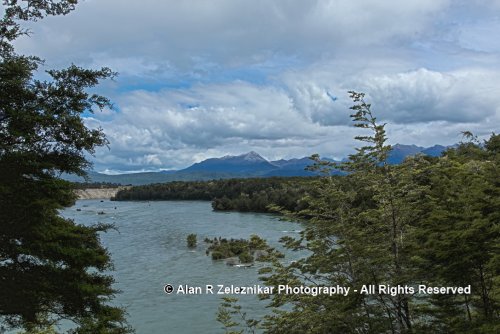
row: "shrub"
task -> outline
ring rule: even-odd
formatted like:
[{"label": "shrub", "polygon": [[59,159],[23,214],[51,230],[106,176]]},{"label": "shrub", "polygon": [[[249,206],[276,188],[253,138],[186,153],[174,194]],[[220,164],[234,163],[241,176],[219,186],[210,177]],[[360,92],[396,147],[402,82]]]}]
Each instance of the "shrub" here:
[{"label": "shrub", "polygon": [[193,248],[196,247],[197,243],[197,235],[195,234],[189,234],[187,237],[187,245],[189,248]]},{"label": "shrub", "polygon": [[212,260],[218,260],[226,258],[223,253],[217,251],[213,251],[211,257],[212,255]]},{"label": "shrub", "polygon": [[254,261],[254,257],[250,254],[248,252],[244,252],[239,255],[239,259],[241,263],[250,263]]}]

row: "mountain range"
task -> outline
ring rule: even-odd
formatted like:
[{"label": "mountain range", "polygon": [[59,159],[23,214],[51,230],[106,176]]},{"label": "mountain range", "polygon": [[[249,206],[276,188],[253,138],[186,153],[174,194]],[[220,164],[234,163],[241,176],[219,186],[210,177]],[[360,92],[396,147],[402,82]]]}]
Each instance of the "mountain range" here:
[{"label": "mountain range", "polygon": [[[257,153],[253,151],[248,153],[236,156],[226,156],[219,158],[211,158],[192,165],[184,169],[174,171],[152,172],[135,173],[115,175],[110,175],[99,173],[92,171],[88,173],[89,178],[88,182],[107,182],[111,183],[139,185],[144,184],[177,181],[212,180],[212,179],[231,178],[261,177],[284,176],[288,177],[295,176],[311,176],[316,175],[312,172],[304,169],[313,162],[307,157],[284,160],[268,161]],[[395,144],[389,156],[388,162],[392,164],[400,164],[406,157],[418,154],[423,154],[431,156],[440,156],[447,147],[439,145],[426,148],[414,145],[407,145]],[[83,182],[85,181],[81,178],[70,175],[66,175],[62,177],[70,181]],[[330,159],[326,160],[335,161]]]}]

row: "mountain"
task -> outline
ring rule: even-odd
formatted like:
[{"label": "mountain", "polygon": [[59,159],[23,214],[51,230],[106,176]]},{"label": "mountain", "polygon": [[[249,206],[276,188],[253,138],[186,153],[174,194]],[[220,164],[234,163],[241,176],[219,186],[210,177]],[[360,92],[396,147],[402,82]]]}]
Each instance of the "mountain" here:
[{"label": "mountain", "polygon": [[[312,161],[308,157],[285,160],[268,161],[257,153],[253,151],[237,156],[226,156],[219,158],[211,158],[192,165],[184,169],[176,171],[149,172],[128,174],[110,175],[93,172],[89,172],[89,182],[106,182],[127,185],[127,184],[138,185],[154,183],[160,183],[176,181],[200,181],[218,179],[255,177],[266,177],[281,176],[285,177],[298,176],[312,176],[317,175],[313,172],[305,170],[306,167],[312,165]],[[437,145],[426,148],[414,145],[409,145],[395,144],[389,156],[388,161],[392,164],[400,164],[406,157],[417,154],[423,154],[431,156],[440,156],[448,147]],[[81,178],[72,175],[63,175],[62,178],[75,182],[86,182]],[[335,161],[330,159],[324,160]]]},{"label": "mountain", "polygon": [[271,163],[279,168],[271,171],[267,172],[265,176],[314,176],[316,173],[309,171],[305,170],[305,168],[313,164],[313,161],[307,157],[299,159],[295,158],[294,159],[286,160],[283,159],[275,161],[271,161]]},{"label": "mountain", "polygon": [[422,147],[414,145],[407,145],[397,144],[392,146],[392,150],[389,155],[388,160],[389,164],[398,164],[402,162],[406,157],[411,156],[418,154],[422,154],[430,156],[435,156],[433,157],[439,156],[448,148],[441,145],[435,145],[431,147],[427,148]]},{"label": "mountain", "polygon": [[251,174],[255,175],[264,174],[279,167],[271,163],[255,152],[253,151],[248,153],[236,156],[227,156],[220,158],[211,158],[195,164],[185,169],[179,171],[178,173],[204,172],[216,172],[240,174]]},{"label": "mountain", "polygon": [[423,149],[420,153],[431,156],[433,156],[437,157],[442,155],[442,153],[449,148],[441,145],[434,145],[434,146],[427,148]]},{"label": "mountain", "polygon": [[307,157],[303,157],[305,158],[298,159],[296,158],[288,160],[280,159],[282,160],[271,161],[272,164],[281,168],[304,168],[311,164],[312,160]]}]

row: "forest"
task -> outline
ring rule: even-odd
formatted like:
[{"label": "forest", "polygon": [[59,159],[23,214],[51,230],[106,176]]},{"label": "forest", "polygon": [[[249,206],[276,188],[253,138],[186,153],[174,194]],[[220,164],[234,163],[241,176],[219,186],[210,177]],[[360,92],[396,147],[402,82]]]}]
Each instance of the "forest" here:
[{"label": "forest", "polygon": [[118,201],[131,200],[203,200],[212,201],[212,206],[215,211],[268,212],[275,212],[282,210],[297,212],[305,209],[305,203],[301,199],[309,192],[313,191],[311,178],[291,177],[293,178],[273,177],[272,178],[226,179],[207,181],[193,181],[187,182],[181,181],[132,187],[132,188],[119,191],[113,199]]}]

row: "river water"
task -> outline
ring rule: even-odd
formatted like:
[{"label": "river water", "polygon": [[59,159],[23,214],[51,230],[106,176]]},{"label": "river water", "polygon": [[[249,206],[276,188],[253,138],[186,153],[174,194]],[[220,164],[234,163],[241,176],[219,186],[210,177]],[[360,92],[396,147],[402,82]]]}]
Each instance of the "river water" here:
[{"label": "river water", "polygon": [[[254,233],[267,240],[271,246],[280,248],[278,240],[285,235],[295,235],[302,228],[299,224],[280,220],[277,216],[266,214],[227,212],[212,212],[210,202],[196,201],[126,202],[117,202],[94,200],[78,200],[76,205],[63,211],[62,215],[84,225],[94,224],[98,222],[115,224],[118,231],[111,230],[101,235],[102,243],[110,252],[116,268],[112,273],[116,281],[114,288],[123,291],[114,298],[113,304],[125,307],[128,313],[127,318],[138,334],[172,333],[177,334],[208,333],[224,333],[221,324],[216,321],[216,315],[222,296],[214,294],[186,295],[173,293],[168,295],[163,291],[165,284],[172,284],[176,290],[179,285],[199,286],[218,285],[252,286],[259,283],[257,270],[264,265],[257,262],[255,266],[250,268],[240,268],[228,266],[222,261],[213,261],[205,254],[206,246],[203,242],[204,237],[247,238]],[[242,296],[234,296],[239,298],[241,304],[250,317],[258,318],[266,313],[265,302],[259,301],[256,295]],[[192,232],[198,235],[198,247],[193,250],[186,247],[186,236]]]}]

